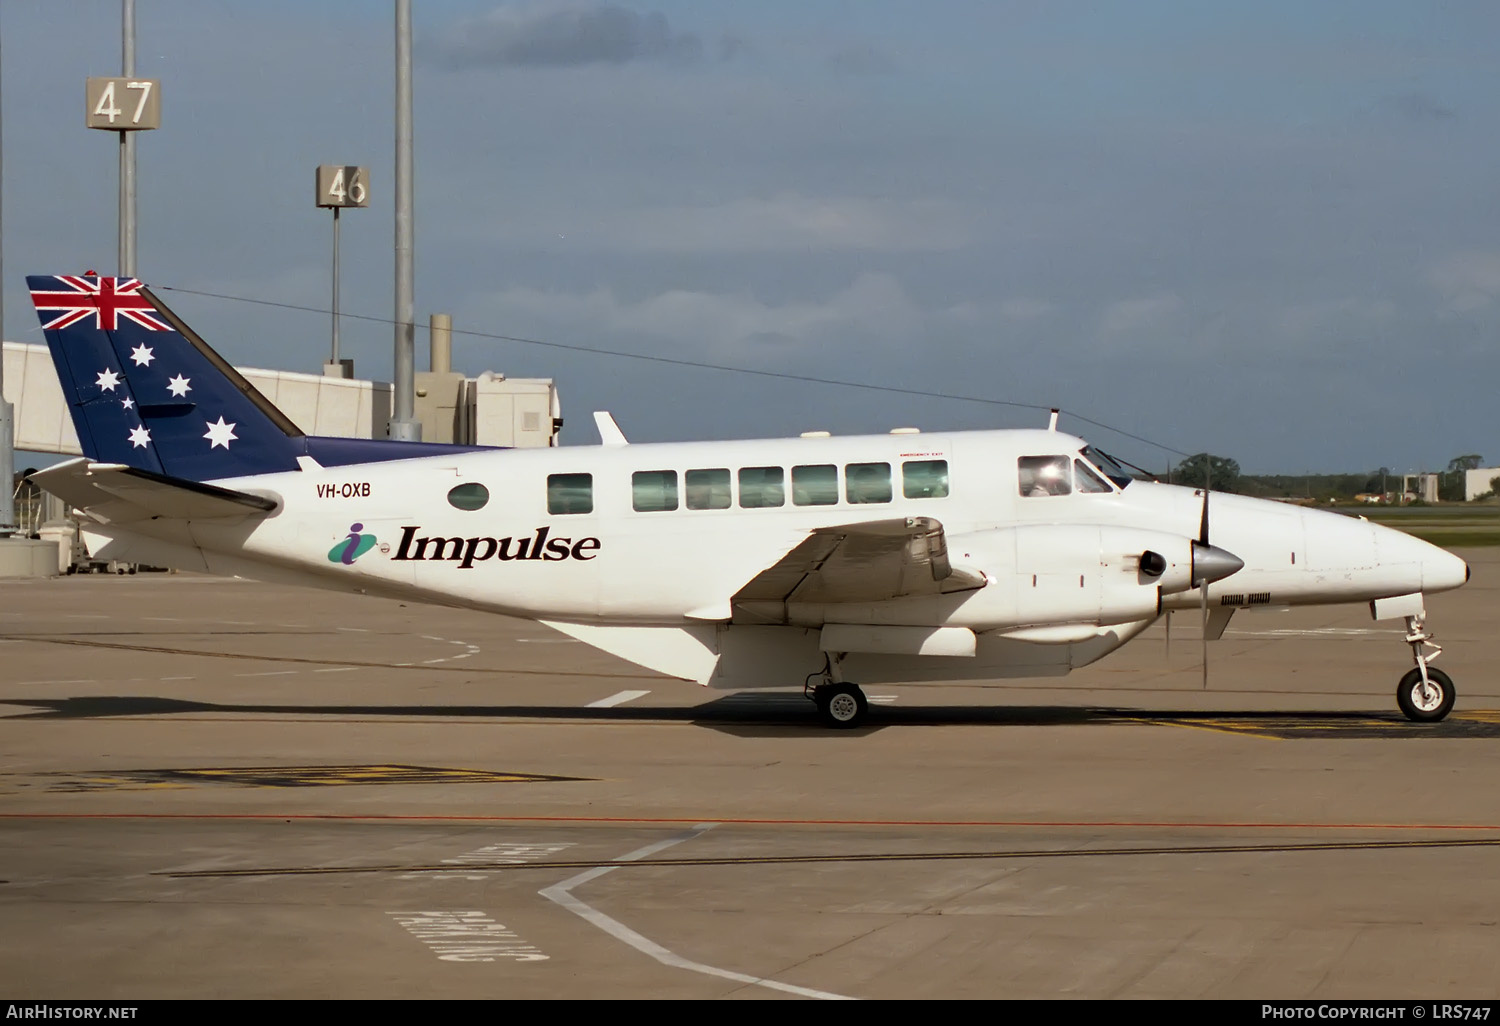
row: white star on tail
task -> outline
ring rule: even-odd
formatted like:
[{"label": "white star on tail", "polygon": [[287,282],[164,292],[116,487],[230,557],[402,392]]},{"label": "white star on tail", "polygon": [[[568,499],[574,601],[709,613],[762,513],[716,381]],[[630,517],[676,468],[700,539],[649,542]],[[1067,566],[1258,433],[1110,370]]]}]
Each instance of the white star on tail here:
[{"label": "white star on tail", "polygon": [[142,344],[132,350],[132,359],[135,364],[139,366],[149,366],[150,362],[154,359],[153,350]]},{"label": "white star on tail", "polygon": [[133,398],[126,397],[122,402],[122,407],[127,410],[132,409],[136,406]]},{"label": "white star on tail", "polygon": [[145,447],[150,440],[150,432],[142,426],[138,426],[131,431],[128,439],[132,444],[133,447]]},{"label": "white star on tail", "polygon": [[210,440],[212,448],[222,445],[227,451],[230,441],[237,440],[237,436],[232,432],[236,425],[232,423],[226,424],[222,415],[216,423],[205,422],[208,431],[203,437]]},{"label": "white star on tail", "polygon": [[96,384],[100,389],[108,391],[112,391],[119,385],[119,376],[113,371],[107,369],[99,373]]},{"label": "white star on tail", "polygon": [[191,390],[189,380],[180,374],[169,380],[168,388],[172,395],[181,397]]}]

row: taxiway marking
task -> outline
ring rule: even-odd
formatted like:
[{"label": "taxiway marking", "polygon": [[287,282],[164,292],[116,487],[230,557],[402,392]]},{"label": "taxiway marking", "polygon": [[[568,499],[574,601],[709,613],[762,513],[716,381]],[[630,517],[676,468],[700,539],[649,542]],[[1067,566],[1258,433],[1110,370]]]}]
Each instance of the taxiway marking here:
[{"label": "taxiway marking", "polygon": [[625,690],[601,700],[586,704],[585,708],[607,708],[619,705],[649,695],[650,690]]},{"label": "taxiway marking", "polygon": [[699,823],[686,832],[619,857],[612,865],[595,867],[539,892],[542,896],[574,913],[614,937],[664,965],[807,997],[829,1000],[853,1000],[844,995],[810,989],[707,965],[687,959],[654,942],[575,897],[571,892],[574,888],[614,871],[622,863],[638,861],[667,848],[698,837],[714,827],[714,823]]}]

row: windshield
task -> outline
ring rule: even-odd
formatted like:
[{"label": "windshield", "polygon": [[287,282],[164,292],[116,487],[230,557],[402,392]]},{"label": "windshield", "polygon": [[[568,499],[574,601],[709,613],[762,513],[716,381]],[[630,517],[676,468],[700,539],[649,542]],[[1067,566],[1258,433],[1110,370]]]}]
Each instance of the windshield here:
[{"label": "windshield", "polygon": [[1080,455],[1119,487],[1123,489],[1134,479],[1119,461],[1091,445],[1081,450]]}]

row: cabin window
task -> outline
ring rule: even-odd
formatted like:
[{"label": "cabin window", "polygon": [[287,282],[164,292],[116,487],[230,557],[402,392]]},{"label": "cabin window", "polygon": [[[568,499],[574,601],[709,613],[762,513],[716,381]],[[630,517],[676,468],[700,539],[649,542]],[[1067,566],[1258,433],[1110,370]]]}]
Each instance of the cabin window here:
[{"label": "cabin window", "polygon": [[838,473],[836,465],[804,465],[792,467],[792,488],[794,504],[799,506],[836,504],[838,500]]},{"label": "cabin window", "polygon": [[885,503],[892,501],[891,469],[889,463],[861,463],[845,465],[845,485],[847,501],[852,504]]},{"label": "cabin window", "polygon": [[701,469],[686,471],[684,477],[687,509],[728,509],[731,504],[730,473],[728,469]]},{"label": "cabin window", "polygon": [[668,470],[635,472],[632,479],[633,507],[638,512],[670,511],[678,509],[678,488],[676,471]]},{"label": "cabin window", "polygon": [[485,486],[478,483],[471,482],[458,485],[451,489],[447,494],[447,501],[456,508],[465,511],[476,511],[484,507],[489,499],[489,492]]},{"label": "cabin window", "polygon": [[1112,493],[1113,489],[1090,467],[1081,460],[1075,459],[1074,463],[1076,488],[1079,493]]},{"label": "cabin window", "polygon": [[592,488],[592,474],[557,474],[549,475],[547,481],[548,514],[585,514],[593,512]]},{"label": "cabin window", "polygon": [[784,470],[780,467],[752,467],[740,469],[738,473],[739,483],[739,503],[742,508],[763,508],[783,506],[785,501]]},{"label": "cabin window", "polygon": [[1072,491],[1069,457],[1064,456],[1029,456],[1018,459],[1019,494],[1026,497],[1041,497],[1067,495]]},{"label": "cabin window", "polygon": [[908,499],[919,498],[941,498],[949,496],[949,474],[947,460],[906,461],[902,466],[903,482],[903,496]]}]

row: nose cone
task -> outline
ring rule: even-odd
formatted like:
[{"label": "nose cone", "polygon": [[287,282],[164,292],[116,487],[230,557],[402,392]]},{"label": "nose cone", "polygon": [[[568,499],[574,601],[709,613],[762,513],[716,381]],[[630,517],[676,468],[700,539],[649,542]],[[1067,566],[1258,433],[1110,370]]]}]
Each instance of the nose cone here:
[{"label": "nose cone", "polygon": [[1469,579],[1469,569],[1465,561],[1448,551],[1414,536],[1387,528],[1379,528],[1376,533],[1381,562],[1420,568],[1422,592],[1432,593],[1459,588]]},{"label": "nose cone", "polygon": [[1469,568],[1465,561],[1450,552],[1429,544],[1422,560],[1423,591],[1428,593],[1454,589],[1463,585],[1469,578]]},{"label": "nose cone", "polygon": [[1194,582],[1205,581],[1211,583],[1230,576],[1244,567],[1244,561],[1226,550],[1212,545],[1207,545],[1194,541],[1192,547],[1193,568],[1192,575]]}]

